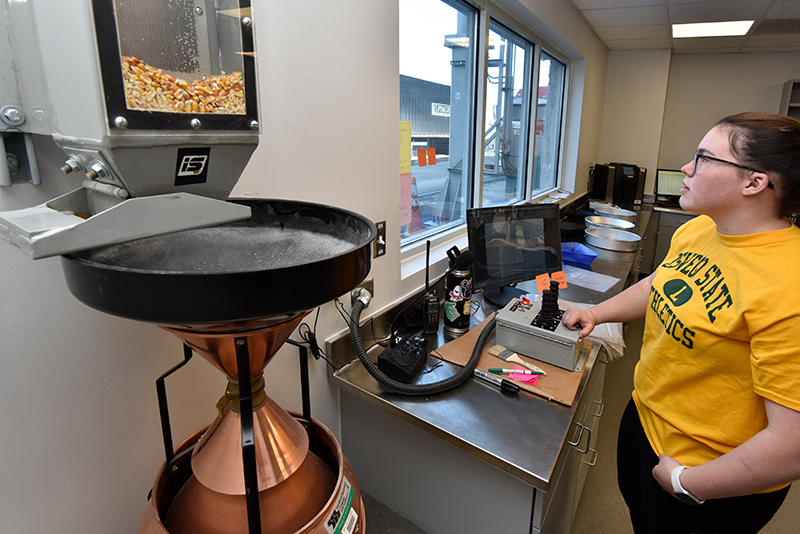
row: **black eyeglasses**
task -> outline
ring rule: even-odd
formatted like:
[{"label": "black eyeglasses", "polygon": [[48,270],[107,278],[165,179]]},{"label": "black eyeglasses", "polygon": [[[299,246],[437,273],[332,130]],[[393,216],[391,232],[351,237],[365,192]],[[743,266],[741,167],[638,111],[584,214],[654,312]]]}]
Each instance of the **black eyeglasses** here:
[{"label": "black eyeglasses", "polygon": [[[706,154],[696,151],[693,156],[693,175],[697,172],[698,160],[703,160],[704,162],[711,161],[730,165],[747,170],[762,173],[764,172],[738,163],[733,162],[710,156]],[[767,184],[770,189],[774,189],[774,185],[768,180]]]}]

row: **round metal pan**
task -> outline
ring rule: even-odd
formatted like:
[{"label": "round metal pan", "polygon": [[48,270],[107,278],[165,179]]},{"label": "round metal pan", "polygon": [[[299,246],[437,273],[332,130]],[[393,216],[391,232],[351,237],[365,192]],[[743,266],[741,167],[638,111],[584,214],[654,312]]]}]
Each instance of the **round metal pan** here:
[{"label": "round metal pan", "polygon": [[168,325],[186,325],[236,322],[294,315],[305,312],[348,292],[366,278],[371,266],[371,245],[377,230],[371,221],[353,212],[318,204],[268,199],[235,199],[230,201],[251,206],[251,219],[211,227],[188,230],[75,253],[61,257],[68,289],[82,302],[101,311],[126,318]]},{"label": "round metal pan", "polygon": [[607,227],[590,227],[585,229],[585,237],[587,244],[608,250],[619,251],[636,251],[640,245],[641,237],[634,233]]},{"label": "round metal pan", "polygon": [[629,221],[609,217],[599,216],[587,216],[585,219],[585,227],[608,227],[623,230],[629,230],[634,228],[635,224]]},{"label": "round metal pan", "polygon": [[629,221],[635,223],[639,215],[634,211],[606,206],[596,205],[593,209],[598,215],[608,217]]}]

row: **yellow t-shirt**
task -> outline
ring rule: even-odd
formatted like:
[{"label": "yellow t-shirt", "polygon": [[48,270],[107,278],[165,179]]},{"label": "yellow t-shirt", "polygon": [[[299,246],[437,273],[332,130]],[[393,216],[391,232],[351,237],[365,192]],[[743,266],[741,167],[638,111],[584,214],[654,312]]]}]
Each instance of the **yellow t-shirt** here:
[{"label": "yellow t-shirt", "polygon": [[641,356],[635,372],[633,394],[645,432],[656,454],[665,453],[690,466],[705,463],[735,448],[766,427],[765,398],[800,412],[800,272],[800,229],[793,225],[788,229],[742,236],[720,235],[710,217],[698,216],[680,227],[675,233],[667,257],[658,268],[650,292]]}]

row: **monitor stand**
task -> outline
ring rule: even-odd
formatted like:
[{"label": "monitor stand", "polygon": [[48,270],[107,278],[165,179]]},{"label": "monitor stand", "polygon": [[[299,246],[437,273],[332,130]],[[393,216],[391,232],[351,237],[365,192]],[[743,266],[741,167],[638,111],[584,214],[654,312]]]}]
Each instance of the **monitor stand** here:
[{"label": "monitor stand", "polygon": [[502,287],[485,291],[483,293],[483,299],[493,305],[501,309],[505,307],[512,299],[517,298],[530,293],[529,291],[525,291],[511,286],[502,286]]}]

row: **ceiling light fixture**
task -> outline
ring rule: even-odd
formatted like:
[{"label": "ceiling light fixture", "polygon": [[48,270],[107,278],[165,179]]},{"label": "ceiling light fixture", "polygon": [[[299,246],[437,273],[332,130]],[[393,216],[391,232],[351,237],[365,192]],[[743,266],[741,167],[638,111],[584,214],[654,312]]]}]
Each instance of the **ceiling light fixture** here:
[{"label": "ceiling light fixture", "polygon": [[753,20],[746,20],[742,21],[713,22],[703,23],[672,24],[672,38],[716,37],[727,36],[741,36],[746,34],[754,22]]}]

